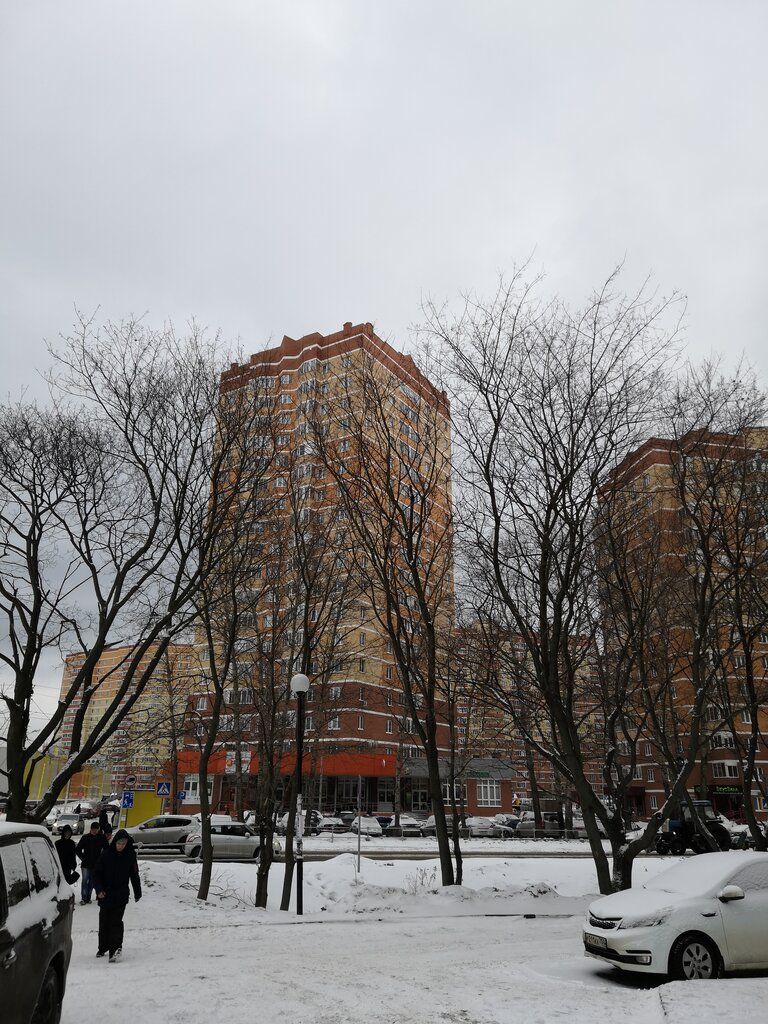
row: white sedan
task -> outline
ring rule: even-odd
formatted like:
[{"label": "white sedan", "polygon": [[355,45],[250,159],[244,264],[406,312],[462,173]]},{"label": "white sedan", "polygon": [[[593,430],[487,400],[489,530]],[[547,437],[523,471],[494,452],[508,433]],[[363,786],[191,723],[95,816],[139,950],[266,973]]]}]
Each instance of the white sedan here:
[{"label": "white sedan", "polygon": [[605,896],[590,905],[583,931],[584,954],[604,960],[623,970],[665,974],[679,980],[715,978],[723,971],[768,969],[768,853],[726,852],[708,854],[681,862],[640,887]]},{"label": "white sedan", "polygon": [[383,832],[380,824],[375,817],[357,817],[350,823],[350,831],[355,834],[360,834],[361,836],[378,837],[382,836]]},{"label": "white sedan", "polygon": [[[260,835],[248,826],[238,822],[211,823],[211,837],[213,852],[213,858],[221,860],[254,859],[259,856],[260,846]],[[186,840],[184,851],[187,857],[198,859],[202,853],[202,832],[196,829]],[[274,839],[273,849],[276,856],[283,851],[278,839]]]}]

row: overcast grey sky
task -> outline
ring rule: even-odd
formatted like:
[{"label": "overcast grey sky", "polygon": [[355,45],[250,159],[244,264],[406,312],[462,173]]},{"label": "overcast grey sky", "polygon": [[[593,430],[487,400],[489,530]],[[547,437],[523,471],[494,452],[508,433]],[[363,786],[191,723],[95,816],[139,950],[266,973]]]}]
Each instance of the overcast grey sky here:
[{"label": "overcast grey sky", "polygon": [[17,393],[47,361],[44,343],[71,325],[73,306],[114,318],[146,311],[153,323],[194,317],[252,352],[288,334],[336,330],[345,320],[372,321],[382,335],[405,347],[423,297],[452,298],[461,290],[491,291],[497,274],[529,256],[548,274],[548,288],[579,300],[626,256],[628,286],[650,272],[662,294],[676,288],[689,295],[686,336],[692,352],[743,352],[768,377],[764,311],[768,232],[768,140],[766,136],[768,5],[765,0],[602,0],[386,0],[273,0],[131,0],[40,0],[31,4],[0,0],[0,333],[4,392]]}]

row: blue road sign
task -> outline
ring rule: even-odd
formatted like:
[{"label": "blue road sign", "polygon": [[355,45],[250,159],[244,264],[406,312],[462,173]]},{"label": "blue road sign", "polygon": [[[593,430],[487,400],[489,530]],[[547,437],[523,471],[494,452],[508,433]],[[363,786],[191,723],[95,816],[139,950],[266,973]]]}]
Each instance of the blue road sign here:
[{"label": "blue road sign", "polygon": [[186,792],[185,790],[181,790],[177,792],[177,799],[179,802],[183,802],[186,798]]},{"label": "blue road sign", "polygon": [[122,800],[121,805],[123,809],[129,809],[133,808],[134,804],[134,795],[132,791],[124,791],[122,795]]},{"label": "blue road sign", "polygon": [[166,797],[170,796],[171,791],[171,787],[170,782],[159,782],[156,786],[156,795],[159,796]]}]

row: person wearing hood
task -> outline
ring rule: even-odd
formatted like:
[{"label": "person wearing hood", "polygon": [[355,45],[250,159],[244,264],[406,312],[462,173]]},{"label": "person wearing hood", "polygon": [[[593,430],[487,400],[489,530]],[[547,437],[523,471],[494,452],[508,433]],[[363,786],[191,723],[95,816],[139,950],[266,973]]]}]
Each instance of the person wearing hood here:
[{"label": "person wearing hood", "polygon": [[61,837],[55,844],[55,845],[66,881],[70,884],[74,884],[80,876],[77,870],[76,846],[71,837],[73,833],[72,828],[68,825],[64,825],[61,831]]},{"label": "person wearing hood", "polygon": [[121,828],[115,834],[113,842],[101,853],[93,871],[93,881],[99,907],[99,933],[97,958],[109,953],[110,964],[121,960],[124,931],[123,915],[129,900],[129,884],[132,888],[135,901],[140,901],[142,893],[137,858],[132,839],[126,830]]},{"label": "person wearing hood", "polygon": [[82,836],[76,847],[76,852],[81,862],[82,873],[81,890],[81,905],[86,905],[90,903],[93,889],[93,870],[102,851],[109,845],[107,839],[100,830],[98,821],[92,820],[88,834]]}]

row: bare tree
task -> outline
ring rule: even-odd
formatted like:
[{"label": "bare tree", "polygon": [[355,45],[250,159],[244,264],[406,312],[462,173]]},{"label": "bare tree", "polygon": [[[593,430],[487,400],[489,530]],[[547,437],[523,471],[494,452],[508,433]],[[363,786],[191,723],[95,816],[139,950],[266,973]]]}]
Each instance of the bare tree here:
[{"label": "bare tree", "polygon": [[315,423],[315,443],[337,488],[339,502],[352,539],[356,573],[383,634],[388,638],[413,728],[427,760],[432,808],[435,818],[443,884],[453,884],[455,879],[448,840],[440,774],[441,638],[451,631],[453,619],[452,527],[449,413],[445,397],[435,390],[413,366],[409,384],[363,350],[359,350],[346,375],[337,381],[336,412],[329,424]]},{"label": "bare tree", "polygon": [[[537,714],[515,723],[528,732],[526,739],[571,783],[581,805],[602,892],[628,885],[632,854],[620,857],[612,881],[597,822],[611,835],[614,855],[627,847],[620,816],[605,805],[588,770],[584,747],[591,683],[590,659],[600,648],[595,532],[605,477],[653,431],[670,355],[670,334],[662,326],[672,304],[647,300],[642,292],[630,298],[615,294],[617,274],[575,315],[561,301],[539,302],[519,274],[487,303],[468,300],[459,318],[429,308],[427,329],[437,340],[456,422],[462,537],[473,553],[474,574],[469,583],[478,615],[507,637],[518,636],[524,648],[523,676],[530,676],[530,685],[516,687],[519,700],[532,697]],[[499,678],[499,695],[515,710],[504,690],[510,679]]]},{"label": "bare tree", "polygon": [[[57,352],[52,405],[45,410],[21,405],[3,408],[0,418],[2,465],[0,475],[1,568],[0,601],[5,637],[0,656],[12,679],[1,694],[7,715],[9,818],[22,820],[33,767],[60,737],[66,711],[76,709],[64,762],[31,817],[40,822],[73,775],[105,745],[134,706],[174,637],[189,635],[195,595],[215,536],[227,514],[224,509],[210,507],[211,477],[218,427],[217,341],[209,342],[193,323],[186,337],[178,337],[171,327],[156,332],[135,319],[98,328],[82,319]],[[53,712],[35,736],[29,736],[30,711],[43,652],[53,649],[82,652],[83,660]],[[100,688],[94,671],[106,646],[113,643],[131,644],[133,653],[116,694],[86,732],[83,725]]]}]

